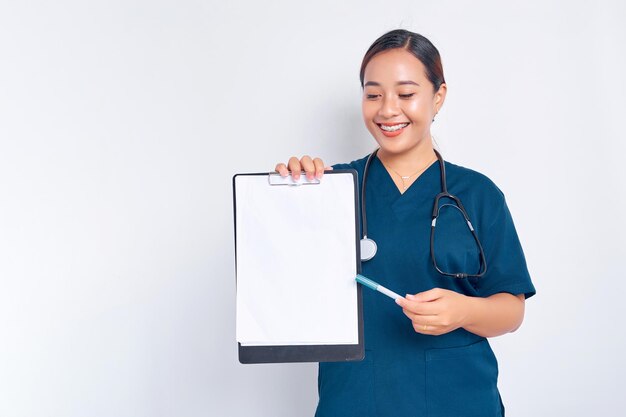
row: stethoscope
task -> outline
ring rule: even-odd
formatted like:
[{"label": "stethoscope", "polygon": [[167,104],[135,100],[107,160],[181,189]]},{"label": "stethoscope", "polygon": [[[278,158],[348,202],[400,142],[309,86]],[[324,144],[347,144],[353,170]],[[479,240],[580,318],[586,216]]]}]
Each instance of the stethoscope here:
[{"label": "stethoscope", "polygon": [[[482,246],[465,210],[459,198],[449,193],[447,189],[446,177],[444,160],[438,151],[434,150],[440,165],[441,186],[442,190],[435,198],[432,217],[430,240],[430,251],[433,264],[435,268],[440,274],[457,278],[477,277],[482,277],[485,273],[487,269],[486,261]],[[476,274],[460,273],[451,273],[442,271],[438,266],[435,258],[434,245],[435,228],[440,209],[445,206],[450,206],[459,210],[462,214],[471,233],[479,249],[480,257],[480,266],[479,270]],[[376,149],[368,158],[364,170],[361,194],[361,207],[363,230],[363,237],[360,244],[361,261],[369,261],[374,257],[377,251],[377,245],[375,241],[367,236],[366,197],[366,185],[369,168],[372,161],[379,149]],[[440,208],[439,203],[440,198],[446,198],[450,199],[456,203],[456,205],[449,203],[443,204]]]}]

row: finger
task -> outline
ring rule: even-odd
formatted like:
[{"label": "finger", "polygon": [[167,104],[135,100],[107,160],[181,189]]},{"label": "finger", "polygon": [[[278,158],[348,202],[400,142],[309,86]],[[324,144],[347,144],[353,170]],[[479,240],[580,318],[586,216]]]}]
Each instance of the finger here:
[{"label": "finger", "polygon": [[300,161],[302,168],[305,172],[307,179],[312,180],[315,174],[315,166],[310,156],[306,155],[304,155],[301,159]]},{"label": "finger", "polygon": [[437,315],[419,314],[417,314],[409,310],[403,309],[403,313],[413,322],[423,322],[427,321],[429,322],[433,322],[437,319]]},{"label": "finger", "polygon": [[441,323],[439,317],[435,316],[427,315],[416,315],[409,312],[412,318],[411,321],[414,329],[420,333],[424,333],[433,334],[441,330]]},{"label": "finger", "polygon": [[294,156],[290,158],[288,162],[288,166],[294,180],[298,180],[300,176],[301,168],[300,162],[298,158]]},{"label": "finger", "polygon": [[289,173],[287,167],[284,163],[278,163],[275,168],[276,173],[277,172],[283,177],[287,176]]},{"label": "finger", "polygon": [[331,166],[327,166],[323,168],[326,170],[331,170],[335,169]]},{"label": "finger", "polygon": [[413,327],[415,331],[422,334],[431,335],[436,335],[440,334],[440,330],[437,326],[430,323],[425,322],[423,323],[417,322],[413,322]]},{"label": "finger", "polygon": [[415,299],[409,299],[410,294],[407,294],[407,298],[399,297],[401,298],[396,299],[396,303],[405,309],[415,314],[424,315],[435,315],[439,313],[440,306],[435,303],[429,302],[425,302],[415,301]]},{"label": "finger", "polygon": [[315,169],[315,176],[317,179],[321,179],[323,175],[324,169],[324,165],[323,161],[319,158],[315,158],[313,161]]},{"label": "finger", "polygon": [[437,300],[443,296],[443,291],[439,288],[433,288],[433,289],[419,293],[414,295],[408,294],[406,295],[406,299],[413,301],[422,302],[427,302]]}]

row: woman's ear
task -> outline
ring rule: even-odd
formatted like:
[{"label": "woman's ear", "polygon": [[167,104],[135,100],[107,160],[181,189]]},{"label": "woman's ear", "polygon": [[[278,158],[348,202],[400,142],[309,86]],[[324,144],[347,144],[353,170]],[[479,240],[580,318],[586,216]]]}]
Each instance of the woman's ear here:
[{"label": "woman's ear", "polygon": [[435,112],[436,112],[440,111],[443,104],[444,103],[447,91],[447,85],[444,83],[442,83],[437,91],[434,96]]}]

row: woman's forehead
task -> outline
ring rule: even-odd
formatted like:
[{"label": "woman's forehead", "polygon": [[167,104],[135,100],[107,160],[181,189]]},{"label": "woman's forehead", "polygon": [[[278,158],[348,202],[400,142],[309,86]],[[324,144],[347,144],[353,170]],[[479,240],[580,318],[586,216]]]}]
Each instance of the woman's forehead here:
[{"label": "woman's forehead", "polygon": [[365,69],[364,74],[364,83],[373,82],[382,85],[391,83],[395,84],[400,81],[413,81],[421,85],[427,81],[424,64],[411,53],[403,49],[395,48],[378,53],[370,60]]}]

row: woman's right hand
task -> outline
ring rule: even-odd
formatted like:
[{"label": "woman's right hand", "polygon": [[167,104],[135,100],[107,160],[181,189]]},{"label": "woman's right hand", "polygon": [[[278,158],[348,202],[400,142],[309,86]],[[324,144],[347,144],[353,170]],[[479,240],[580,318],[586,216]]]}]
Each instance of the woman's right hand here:
[{"label": "woman's right hand", "polygon": [[310,159],[312,158],[306,154],[299,160],[295,156],[290,158],[287,165],[283,163],[278,163],[275,168],[275,171],[279,173],[283,177],[287,177],[291,171],[293,180],[298,180],[300,176],[301,171],[304,171],[308,180],[312,180],[314,178],[321,179],[325,170],[332,170],[333,168],[329,166],[324,166],[323,161],[319,158]]}]

